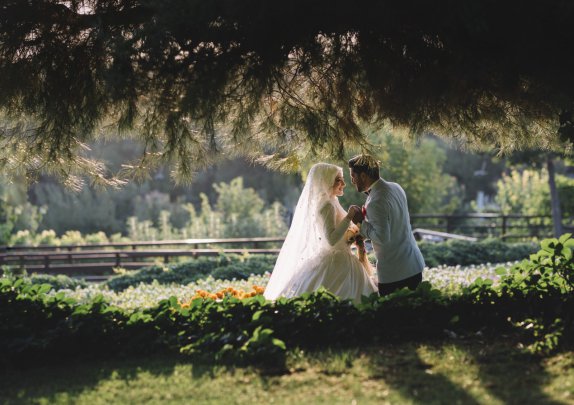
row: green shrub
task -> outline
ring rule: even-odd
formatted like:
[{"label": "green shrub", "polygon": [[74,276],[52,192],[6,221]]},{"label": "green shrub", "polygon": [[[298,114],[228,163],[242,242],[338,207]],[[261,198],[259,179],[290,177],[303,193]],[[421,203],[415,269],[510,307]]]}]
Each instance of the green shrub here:
[{"label": "green shrub", "polygon": [[458,265],[465,266],[474,264],[493,263],[500,263],[521,260],[526,258],[537,251],[537,246],[532,243],[507,243],[497,239],[486,239],[481,241],[475,242],[456,240],[451,240],[441,243],[435,243],[421,242],[419,245],[427,266],[434,267],[441,265],[446,265],[453,266]]},{"label": "green shrub", "polygon": [[80,231],[69,230],[64,233],[61,238],[61,245],[83,245],[85,244],[85,240],[82,235]]},{"label": "green shrub", "polygon": [[43,230],[41,233],[36,236],[36,244],[39,245],[43,245],[58,246],[60,245],[60,241],[57,237],[56,232],[53,230]]},{"label": "green shrub", "polygon": [[34,240],[33,236],[29,230],[20,230],[15,234],[10,237],[9,241],[9,245],[15,246],[32,245]]},{"label": "green shrub", "polygon": [[276,258],[272,255],[254,255],[250,256],[238,255],[220,255],[216,257],[202,257],[183,263],[164,265],[156,265],[129,272],[110,278],[106,283],[111,290],[122,291],[131,286],[135,286],[141,283],[150,283],[155,280],[161,284],[189,284],[210,275],[217,279],[246,279],[252,274],[260,275],[272,271]]},{"label": "green shrub", "polygon": [[83,288],[87,287],[87,283],[81,279],[72,278],[68,276],[64,275],[56,275],[36,274],[32,274],[29,278],[31,284],[47,284],[51,286],[54,290],[69,289],[75,289],[79,287]]},{"label": "green shrub", "polygon": [[87,287],[87,283],[83,280],[74,278],[61,274],[56,275],[40,274],[35,274],[29,275],[25,269],[2,267],[2,272],[3,278],[13,280],[20,279],[32,285],[44,285],[42,284],[50,285],[52,289],[56,290],[67,289],[75,289],[79,287],[83,288]]},{"label": "green shrub", "polygon": [[[230,297],[220,300],[198,299],[182,304],[174,297],[161,301],[155,308],[137,310],[130,313],[111,306],[99,295],[87,304],[80,304],[61,293],[50,293],[51,285],[33,284],[22,278],[0,278],[0,347],[4,348],[2,361],[19,362],[26,358],[37,362],[49,355],[58,359],[82,356],[115,356],[121,354],[164,351],[181,352],[196,356],[211,357],[216,361],[263,365],[267,367],[284,367],[286,349],[298,347],[306,349],[375,344],[383,342],[410,341],[432,338],[444,338],[445,330],[461,335],[487,331],[493,336],[507,335],[514,332],[529,351],[539,354],[549,353],[574,340],[573,256],[574,240],[567,234],[559,239],[544,241],[540,252],[516,266],[502,277],[500,287],[487,280],[478,280],[458,295],[444,295],[424,281],[415,292],[405,289],[384,297],[373,294],[358,305],[346,300],[341,300],[325,290],[290,299],[280,299],[272,303],[259,296],[242,300]],[[252,258],[220,256],[220,267]],[[170,270],[155,267],[155,272],[169,274]],[[203,260],[202,265],[214,264]]]},{"label": "green shrub", "polygon": [[104,244],[109,243],[108,237],[107,237],[105,233],[100,231],[95,233],[89,234],[84,237],[86,243],[89,244]]}]

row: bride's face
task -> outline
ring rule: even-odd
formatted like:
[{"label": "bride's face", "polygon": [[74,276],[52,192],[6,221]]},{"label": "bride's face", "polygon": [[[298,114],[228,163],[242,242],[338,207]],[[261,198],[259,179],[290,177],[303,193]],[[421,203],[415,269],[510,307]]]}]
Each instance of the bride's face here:
[{"label": "bride's face", "polygon": [[344,193],[344,189],[345,185],[344,178],[342,173],[338,173],[335,179],[335,181],[333,187],[333,195],[336,196],[342,196]]}]

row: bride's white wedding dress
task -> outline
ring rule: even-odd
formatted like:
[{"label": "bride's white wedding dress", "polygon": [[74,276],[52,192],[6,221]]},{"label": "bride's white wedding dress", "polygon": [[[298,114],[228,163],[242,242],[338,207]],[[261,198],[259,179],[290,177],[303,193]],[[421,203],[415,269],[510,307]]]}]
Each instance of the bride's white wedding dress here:
[{"label": "bride's white wedding dress", "polygon": [[293,222],[279,256],[265,293],[266,299],[275,299],[281,297],[295,297],[307,292],[312,292],[322,287],[343,299],[351,299],[356,302],[360,302],[362,296],[367,296],[377,291],[376,284],[367,270],[352,251],[345,234],[351,223],[336,197],[330,193],[335,177],[341,169],[336,166],[327,164],[317,164],[311,170],[295,212]]}]

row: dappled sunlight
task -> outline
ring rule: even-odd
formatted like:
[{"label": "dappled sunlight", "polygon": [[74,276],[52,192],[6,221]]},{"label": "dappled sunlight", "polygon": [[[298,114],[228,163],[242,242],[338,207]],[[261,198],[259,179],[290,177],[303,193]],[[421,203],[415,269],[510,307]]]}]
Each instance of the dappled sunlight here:
[{"label": "dappled sunlight", "polygon": [[[417,350],[418,357],[430,367],[424,371],[432,375],[440,375],[462,389],[480,403],[491,404],[522,403],[560,403],[554,395],[549,396],[549,390],[544,389],[548,382],[553,380],[543,365],[543,361],[535,357],[530,357],[516,348],[509,347],[512,343],[503,344],[481,340],[470,342],[461,341],[439,345],[422,345]],[[560,395],[565,395],[568,391],[563,391]]]},{"label": "dappled sunlight", "polygon": [[327,349],[316,351],[292,350],[287,359],[288,370],[281,374],[269,374],[256,368],[215,365],[175,358],[171,356],[103,361],[92,360],[87,362],[45,366],[31,370],[18,370],[3,378],[0,384],[0,403],[5,395],[41,404],[78,403],[104,404],[111,403],[188,403],[193,400],[203,403],[243,403],[253,403],[255,397],[261,403],[296,404],[300,403],[319,404],[393,404],[475,404],[538,403],[557,404],[568,403],[572,400],[574,355],[570,352],[554,355],[545,360],[520,354],[508,343],[471,339],[443,343],[403,343],[345,349]]}]

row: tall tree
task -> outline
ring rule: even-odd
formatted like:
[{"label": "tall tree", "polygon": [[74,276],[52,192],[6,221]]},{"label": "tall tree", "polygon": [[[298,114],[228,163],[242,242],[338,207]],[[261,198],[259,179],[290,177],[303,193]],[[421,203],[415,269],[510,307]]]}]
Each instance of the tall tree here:
[{"label": "tall tree", "polygon": [[508,159],[511,164],[522,164],[534,167],[540,169],[545,166],[548,174],[548,183],[550,199],[550,205],[553,224],[554,236],[559,237],[563,232],[562,215],[560,198],[556,184],[556,174],[555,165],[556,153],[549,152],[545,152],[538,150],[524,150],[510,155]]},{"label": "tall tree", "polygon": [[561,127],[564,140],[572,142],[572,115],[574,100],[574,54],[570,51],[574,38],[574,3],[562,1],[508,0],[429,1],[419,0],[294,0],[286,2],[263,0],[0,0],[0,103],[2,143],[0,163],[6,170],[22,168],[29,174],[42,170],[54,170],[69,178],[80,169],[93,171],[97,180],[106,181],[104,169],[82,153],[83,144],[97,135],[134,133],[145,142],[145,151],[137,167],[147,170],[166,160],[175,160],[175,174],[188,175],[199,165],[209,164],[217,155],[234,152],[260,157],[271,166],[298,163],[294,157],[311,152],[342,156],[348,144],[369,147],[358,123],[365,121],[407,127],[414,136],[430,131],[470,142],[483,142],[503,150],[525,146],[554,147]]}]

